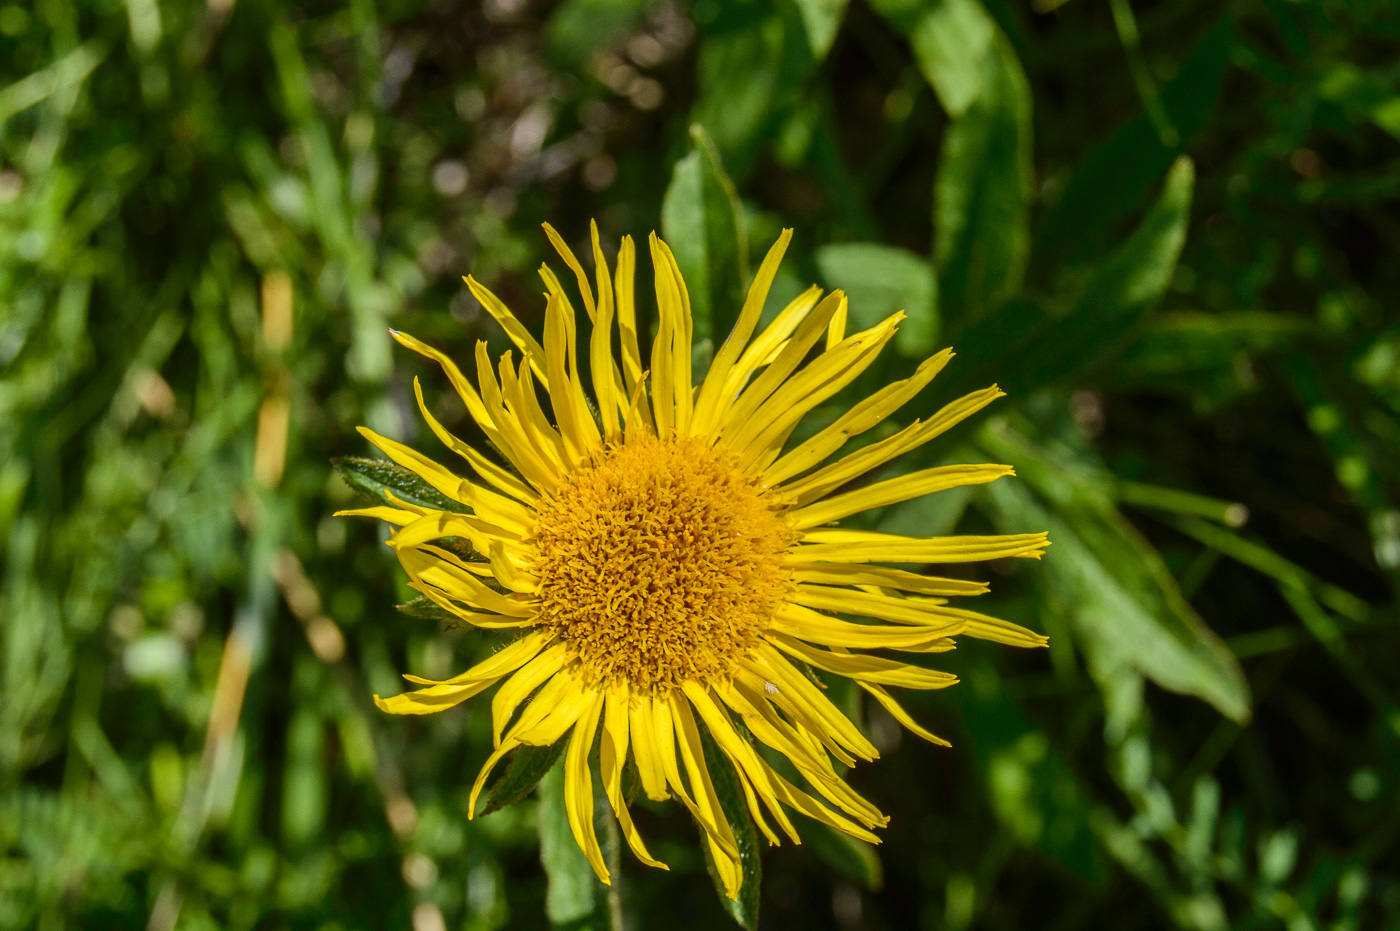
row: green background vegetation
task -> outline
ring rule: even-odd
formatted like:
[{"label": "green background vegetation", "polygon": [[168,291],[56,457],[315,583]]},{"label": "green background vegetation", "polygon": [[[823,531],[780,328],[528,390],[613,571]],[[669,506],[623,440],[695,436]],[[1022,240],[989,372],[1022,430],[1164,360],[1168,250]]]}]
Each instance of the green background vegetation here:
[{"label": "green background vegetation", "polygon": [[956,746],[925,746],[867,707],[863,722],[886,753],[851,779],[894,819],[874,852],[811,830],[808,844],[764,853],[762,928],[1355,929],[1400,926],[1400,640],[1394,599],[1400,571],[1400,31],[1387,4],[1276,0],[792,0],[736,2],[365,0],[36,0],[0,10],[0,928],[464,928],[607,927],[619,907],[630,929],[717,928],[727,923],[682,810],[638,805],[638,820],[670,874],[624,862],[621,902],[601,897],[560,835],[556,794],[467,822],[464,795],[489,745],[483,703],[417,721],[380,715],[369,696],[402,689],[399,671],[443,677],[489,649],[493,639],[394,611],[409,594],[376,526],[328,517],[352,497],[327,460],[369,452],[352,428],[364,422],[448,461],[413,409],[413,375],[448,426],[474,438],[440,373],[390,343],[390,324],[468,359],[475,339],[506,344],[459,282],[471,271],[538,327],[544,220],[577,245],[596,216],[607,242],[659,228],[673,244],[693,290],[699,340],[724,336],[752,266],[784,225],[797,231],[778,289],[846,287],[856,325],[905,307],[912,319],[854,398],[947,344],[960,353],[905,417],[996,380],[1011,396],[901,469],[958,459],[1010,461],[1021,476],[969,495],[945,493],[870,517],[868,525],[914,533],[1051,531],[1047,558],[972,568],[995,584],[978,606],[1049,633],[1051,649],[1029,653],[970,640],[940,663],[964,679],[955,690],[907,696],[912,711]]}]

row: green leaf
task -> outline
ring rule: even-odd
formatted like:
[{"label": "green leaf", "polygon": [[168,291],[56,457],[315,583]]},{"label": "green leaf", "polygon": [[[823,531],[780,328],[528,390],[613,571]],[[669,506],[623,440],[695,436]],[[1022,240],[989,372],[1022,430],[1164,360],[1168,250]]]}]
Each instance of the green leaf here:
[{"label": "green leaf", "polygon": [[394,463],[384,460],[355,457],[339,457],[331,460],[333,466],[350,487],[376,505],[393,505],[388,493],[403,501],[423,507],[459,513],[468,513],[466,506],[447,497],[430,486],[414,473]]},{"label": "green leaf", "polygon": [[1024,389],[1045,385],[1088,366],[1123,343],[1131,331],[1167,289],[1186,236],[1194,183],[1194,166],[1185,155],[1177,160],[1168,176],[1162,195],[1130,238],[1102,262],[1087,283],[1071,314],[1041,328],[1027,352],[1008,368],[1007,384]]},{"label": "green leaf", "polygon": [[492,785],[487,803],[480,814],[484,816],[525,799],[536,787],[556,763],[568,743],[561,739],[548,747],[522,746],[511,752],[502,775]]},{"label": "green leaf", "polygon": [[832,46],[838,31],[849,0],[796,0],[796,5],[801,16],[813,57],[818,61],[824,59]]},{"label": "green leaf", "polygon": [[876,0],[873,5],[897,29],[908,37],[919,69],[936,93],[943,108],[953,118],[961,118],[981,92],[986,74],[986,60],[991,57],[996,25],[977,0],[935,0],[931,2],[911,2],[907,0]]},{"label": "green leaf", "polygon": [[991,516],[1000,531],[1049,530],[1052,547],[1038,567],[1056,606],[1068,619],[1109,706],[1109,728],[1125,729],[1140,709],[1139,678],[1145,678],[1171,691],[1200,697],[1232,720],[1243,722],[1250,716],[1250,690],[1236,659],[1185,600],[1159,555],[1118,511],[1110,496],[1111,481],[1100,468],[1061,447],[1045,448],[1027,434],[1030,426],[998,419],[979,432],[978,441],[991,456],[1016,464],[1019,481],[996,483],[984,489]]},{"label": "green leaf", "polygon": [[816,251],[816,262],[826,283],[847,292],[849,300],[850,330],[860,330],[874,325],[898,310],[904,310],[909,317],[901,326],[895,343],[904,355],[923,357],[932,351],[938,327],[937,312],[937,279],[928,261],[906,250],[874,243],[852,243],[823,246]]},{"label": "green leaf", "polygon": [[1031,155],[1031,99],[1029,85],[1009,41],[999,31],[994,34],[993,53],[984,59],[984,82],[979,96],[946,133],[936,185],[935,224],[937,261],[944,311],[960,321],[973,321],[1020,290],[1029,250],[1029,208],[1033,194]]},{"label": "green leaf", "polygon": [[1153,185],[1206,122],[1220,92],[1221,82],[1237,37],[1228,18],[1224,19],[1207,31],[1182,61],[1174,78],[1162,86],[1159,98],[1171,125],[1177,129],[1180,139],[1175,147],[1164,146],[1157,130],[1145,115],[1130,121],[1086,157],[1080,168],[1074,173],[1037,234],[1035,247],[1038,261],[1059,259],[1084,260],[1105,248],[1120,222],[1142,207]]},{"label": "green leaf", "polygon": [[830,866],[843,875],[872,891],[879,891],[883,885],[883,867],[874,845],[850,836],[815,820],[808,820],[803,823],[801,830],[804,845]]},{"label": "green leaf", "polygon": [[762,873],[758,832],[749,814],[742,787],[732,765],[703,726],[700,730],[705,761],[724,816],[731,826],[740,855],[742,878],[737,900],[728,898],[703,837],[703,828],[696,827],[702,833],[701,845],[705,850],[707,866],[723,906],[740,926],[750,931],[758,928]]},{"label": "green leaf", "polygon": [[686,281],[694,320],[694,342],[723,340],[731,328],[742,305],[748,274],[748,246],[740,201],[712,140],[701,125],[691,126],[692,150],[675,164],[662,207],[662,230]]},{"label": "green leaf", "polygon": [[429,599],[423,596],[419,596],[409,601],[395,606],[396,610],[409,616],[454,624],[460,623],[461,619],[456,617]]},{"label": "green leaf", "polygon": [[539,799],[537,818],[542,863],[547,877],[546,914],[551,924],[560,925],[585,919],[594,913],[596,878],[586,856],[577,844],[569,825],[564,797],[564,777],[562,764],[556,764],[538,781]]}]

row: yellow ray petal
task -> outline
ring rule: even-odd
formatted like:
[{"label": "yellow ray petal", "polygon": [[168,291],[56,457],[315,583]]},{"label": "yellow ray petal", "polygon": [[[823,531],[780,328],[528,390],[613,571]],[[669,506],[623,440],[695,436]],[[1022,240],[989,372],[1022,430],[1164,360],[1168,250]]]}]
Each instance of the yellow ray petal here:
[{"label": "yellow ray petal", "polygon": [[471,668],[448,680],[436,681],[405,674],[404,678],[415,683],[427,685],[455,685],[489,678],[493,681],[522,666],[533,658],[555,638],[553,632],[536,630],[522,636]]},{"label": "yellow ray petal", "polygon": [[411,350],[438,363],[461,398],[469,414],[491,439],[495,432],[494,421],[485,407],[479,394],[466,378],[454,361],[441,352],[414,338],[391,328],[389,331],[395,340]]},{"label": "yellow ray petal", "polygon": [[536,624],[536,617],[513,617],[468,610],[459,605],[446,593],[433,586],[420,581],[410,581],[409,587],[419,592],[456,618],[470,625],[487,629],[503,629],[531,627]]},{"label": "yellow ray petal", "polygon": [[807,677],[797,670],[770,645],[763,643],[755,648],[739,663],[778,687],[778,693],[785,696],[790,704],[799,706],[835,740],[856,756],[868,760],[878,759],[879,754],[875,747],[855,726]]},{"label": "yellow ray petal", "polygon": [[501,746],[503,731],[519,704],[539,686],[560,671],[567,662],[567,651],[564,644],[557,642],[543,651],[504,682],[492,700],[492,714],[493,744]]},{"label": "yellow ray petal", "polygon": [[921,363],[912,377],[888,385],[855,405],[833,423],[777,460],[764,471],[764,481],[771,485],[778,485],[814,467],[852,438],[874,427],[916,395],[945,367],[954,354],[946,349]]},{"label": "yellow ray petal", "polygon": [[918,724],[896,700],[890,696],[886,690],[878,685],[865,682],[859,682],[860,687],[874,696],[891,715],[903,726],[922,738],[932,743],[946,747],[951,747],[951,743],[935,734]]},{"label": "yellow ray petal", "polygon": [[593,814],[594,804],[589,758],[602,704],[602,696],[595,694],[591,699],[585,712],[574,727],[569,743],[564,766],[565,782],[564,798],[568,820],[574,837],[601,882],[610,885],[610,877],[595,831]]},{"label": "yellow ray petal", "polygon": [[876,483],[853,491],[837,495],[788,513],[793,528],[801,530],[814,528],[856,513],[904,501],[956,487],[988,483],[1002,477],[1015,474],[1012,466],[993,464],[961,464],[931,468]]},{"label": "yellow ray petal", "polygon": [[643,789],[649,799],[656,801],[669,800],[666,772],[656,741],[657,728],[652,713],[652,699],[648,694],[634,695],[629,706],[629,718],[633,757],[637,765]]},{"label": "yellow ray petal", "polygon": [[975,596],[988,592],[989,586],[985,582],[927,576],[893,568],[796,561],[790,557],[784,560],[784,566],[791,572],[793,581],[835,585],[872,585],[899,589],[928,595],[949,596]]},{"label": "yellow ray petal", "polygon": [[693,419],[692,432],[696,435],[709,434],[715,426],[714,414],[731,371],[758,323],[771,286],[783,257],[792,237],[792,229],[784,229],[777,241],[770,249],[755,277],[734,327],[712,361],[700,390]]},{"label": "yellow ray petal", "polygon": [[971,394],[947,406],[927,422],[916,421],[894,435],[871,444],[812,474],[783,487],[784,494],[797,505],[803,505],[820,498],[832,490],[891,461],[939,436],[952,426],[1004,395],[996,385],[982,391]]},{"label": "yellow ray petal", "polygon": [[346,510],[334,512],[333,517],[368,517],[381,520],[401,526],[405,525],[419,519],[420,515],[412,511],[386,506],[375,506],[363,508]]},{"label": "yellow ray petal", "polygon": [[590,321],[595,321],[597,317],[597,312],[591,287],[587,276],[577,257],[563,239],[550,224],[544,222],[543,227],[549,240],[566,264],[575,275]]},{"label": "yellow ray petal", "polygon": [[856,335],[826,352],[784,383],[763,403],[749,420],[738,425],[726,442],[738,451],[746,467],[757,461],[760,455],[781,446],[796,424],[812,410],[854,381],[877,357],[894,334],[902,314],[898,314],[876,327]]},{"label": "yellow ray petal", "polygon": [[828,351],[834,348],[844,340],[848,321],[848,300],[844,295],[828,327],[826,346]]},{"label": "yellow ray petal", "polygon": [[1012,646],[1032,648],[1047,646],[1049,641],[1047,637],[1014,623],[969,610],[949,607],[938,607],[935,612],[946,617],[960,619],[965,622],[964,635]]},{"label": "yellow ray petal", "polygon": [[829,617],[799,605],[788,603],[775,610],[771,630],[813,643],[860,649],[897,649],[917,651],[923,645],[959,634],[963,628],[962,623],[933,626],[894,626],[852,623]]},{"label": "yellow ray petal", "polygon": [[796,658],[813,666],[854,680],[914,689],[936,689],[948,687],[959,682],[955,675],[878,657],[848,653],[844,654],[817,649],[799,640],[779,634],[770,634],[766,638],[769,642]]},{"label": "yellow ray petal", "polygon": [[446,497],[465,503],[459,496],[465,481],[434,461],[405,445],[382,436],[370,429],[362,426],[356,429],[362,436],[382,451],[395,463],[411,471]]},{"label": "yellow ray petal", "polygon": [[931,602],[852,589],[801,583],[789,597],[789,602],[816,609],[876,618],[910,625],[937,628],[940,635],[951,635],[943,629],[961,625],[948,621],[949,615]]},{"label": "yellow ray petal", "polygon": [[961,563],[1013,557],[1038,559],[1049,544],[1047,533],[1039,533],[987,536],[913,537],[870,532],[833,529],[813,529],[804,534],[803,543],[789,551],[793,559],[856,564],[872,562]]},{"label": "yellow ray petal", "polygon": [[[619,339],[622,358],[622,372],[626,391],[630,397],[642,380],[642,357],[639,346],[637,332],[634,285],[636,262],[635,244],[630,236],[623,236],[618,252],[615,285]],[[643,398],[638,410],[644,423],[651,425],[650,411]]]},{"label": "yellow ray petal", "polygon": [[562,437],[545,416],[534,388],[534,382],[529,357],[523,359],[517,372],[508,351],[500,361],[498,368],[501,378],[501,389],[506,408],[514,418],[514,435],[521,434],[527,439],[530,453],[539,460],[539,467],[553,476],[562,476],[566,459]]},{"label": "yellow ray petal", "polygon": [[770,398],[802,361],[821,336],[835,312],[843,295],[840,291],[827,295],[809,316],[803,319],[792,336],[762,372],[742,392],[728,409],[720,412],[718,436],[725,437],[736,432],[751,419],[762,404]]},{"label": "yellow ray petal", "polygon": [[496,445],[503,455],[537,487],[550,492],[559,484],[561,472],[557,464],[546,457],[541,444],[535,442],[518,416],[508,410],[507,401],[494,373],[486,343],[480,340],[476,347],[475,360],[484,403],[497,419],[499,428]]},{"label": "yellow ray petal", "polygon": [[454,706],[491,687],[496,680],[487,680],[454,685],[440,685],[392,696],[386,699],[374,694],[375,704],[384,712],[400,715],[418,715],[435,713]]},{"label": "yellow ray petal", "polygon": [[813,286],[791,301],[744,351],[729,372],[719,392],[711,418],[711,426],[707,433],[712,435],[727,418],[728,411],[755,371],[770,361],[782,348],[793,331],[806,319],[821,299],[822,289]]},{"label": "yellow ray petal", "polygon": [[550,392],[550,384],[546,373],[542,367],[546,355],[541,346],[504,304],[490,291],[469,275],[463,279],[474,296],[506,332],[512,341],[531,362],[536,376],[546,392]]},{"label": "yellow ray petal", "polygon": [[536,614],[539,602],[535,599],[526,599],[516,595],[504,595],[488,587],[474,576],[463,564],[447,551],[434,548],[400,548],[396,550],[400,561],[406,571],[414,581],[421,581],[446,593],[453,599],[492,613],[515,617],[532,617]]},{"label": "yellow ray petal", "polygon": [[446,430],[427,408],[419,379],[414,377],[414,390],[420,412],[436,436],[447,446],[464,459],[481,477],[517,500],[532,505],[539,501],[539,495],[522,481]]},{"label": "yellow ray petal", "polygon": [[600,747],[600,773],[606,793],[625,839],[635,855],[648,866],[669,870],[666,864],[654,858],[647,849],[631,818],[621,784],[623,771],[629,746],[629,688],[620,678],[607,688],[603,723],[604,729]]},{"label": "yellow ray petal", "polygon": [[693,322],[687,289],[674,255],[668,245],[657,237],[653,251],[654,260],[659,260],[658,275],[663,271],[669,279],[669,288],[677,320],[672,330],[673,348],[671,354],[672,376],[671,383],[675,409],[675,429],[680,436],[688,435],[693,412],[693,398],[691,364],[693,337]]},{"label": "yellow ray petal", "polygon": [[696,815],[705,831],[717,870],[730,898],[736,898],[742,879],[737,843],[718,799],[704,759],[699,733],[687,702],[678,694],[673,692],[668,701],[676,728],[676,738],[694,796]]},{"label": "yellow ray petal", "polygon": [[706,688],[694,681],[686,681],[683,685],[684,694],[698,713],[718,746],[734,767],[736,774],[744,782],[751,815],[772,844],[776,845],[778,841],[766,824],[757,803],[760,798],[785,832],[796,844],[801,842],[790,820],[779,804],[757,754],[751,745],[740,736],[723,710],[711,697]]},{"label": "yellow ray petal", "polygon": [[772,780],[783,802],[809,816],[843,832],[873,844],[879,844],[881,840],[878,836],[831,810],[795,787],[775,771],[772,771]]},{"label": "yellow ray petal", "polygon": [[590,342],[590,365],[593,388],[601,419],[605,439],[612,442],[620,441],[619,405],[621,401],[616,390],[620,385],[611,349],[611,341],[614,312],[613,292],[606,262],[599,240],[597,225],[593,223],[590,228],[599,291],[597,314]]}]

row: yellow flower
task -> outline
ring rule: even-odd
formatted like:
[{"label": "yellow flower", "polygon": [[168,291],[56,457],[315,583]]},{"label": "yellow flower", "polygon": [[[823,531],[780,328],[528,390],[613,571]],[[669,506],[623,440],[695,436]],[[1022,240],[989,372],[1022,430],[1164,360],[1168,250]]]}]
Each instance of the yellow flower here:
[{"label": "yellow flower", "polygon": [[[702,727],[732,764],[756,827],[775,845],[779,829],[797,843],[789,808],[872,843],[888,819],[844,782],[835,765],[877,758],[876,748],[814,683],[808,667],[853,680],[914,734],[947,745],[915,722],[885,688],[935,689],[955,684],[955,676],[864,651],[944,652],[959,633],[1017,646],[1043,646],[1046,639],[1017,625],[948,604],[948,597],[982,594],[986,584],[874,565],[952,563],[1042,555],[1045,533],[996,536],[913,537],[832,527],[844,517],[954,487],[990,482],[1014,472],[1008,465],[948,465],[842,490],[854,480],[943,433],[1003,394],[994,386],[955,401],[934,414],[822,467],[823,461],[913,398],[951,359],[947,349],[922,363],[910,377],[886,386],[795,447],[784,449],[803,416],[853,382],[892,338],[903,314],[847,337],[845,296],[810,288],[753,335],[792,231],[784,231],[758,272],[735,326],[698,387],[692,387],[692,323],[685,285],[670,249],[653,234],[650,241],[660,325],[648,360],[640,351],[634,306],[635,248],[623,240],[612,275],[592,227],[596,293],[578,259],[548,225],[545,230],[576,278],[591,326],[586,367],[597,414],[586,397],[574,308],[554,273],[542,266],[547,302],[542,347],[494,294],[469,277],[467,285],[524,355],[518,367],[508,351],[494,366],[483,341],[476,346],[477,386],[446,355],[397,332],[398,342],[438,362],[505,466],[454,437],[431,415],[415,380],[420,411],[435,433],[477,476],[466,480],[407,447],[362,428],[370,442],[471,513],[432,510],[402,502],[343,513],[383,519],[400,527],[389,541],[417,590],[468,625],[522,630],[522,635],[473,668],[442,683],[406,676],[426,688],[375,702],[391,714],[439,712],[501,683],[491,703],[495,747],[471,790],[472,809],[492,767],[521,745],[548,746],[566,738],[565,799],[572,831],[603,883],[610,879],[595,833],[589,756],[599,729],[602,785],[631,850],[645,863],[662,868],[633,827],[620,782],[629,751],[649,799],[679,798],[700,825],[727,893],[734,898],[741,882],[739,852],[705,764]],[[780,754],[810,787],[799,789],[769,763]],[[465,560],[447,538],[468,542],[478,558]],[[552,417],[540,403],[535,384],[545,389]]]}]

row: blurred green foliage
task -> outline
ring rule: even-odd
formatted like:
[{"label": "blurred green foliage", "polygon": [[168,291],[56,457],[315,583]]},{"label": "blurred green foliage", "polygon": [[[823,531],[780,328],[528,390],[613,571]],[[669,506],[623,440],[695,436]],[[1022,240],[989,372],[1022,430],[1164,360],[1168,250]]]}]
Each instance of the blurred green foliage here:
[{"label": "blurred green foliage", "polygon": [[323,0],[36,0],[0,9],[0,928],[537,928],[543,925],[711,928],[727,924],[684,816],[639,805],[638,819],[669,874],[624,861],[621,899],[576,882],[577,862],[546,796],[468,822],[463,798],[489,744],[486,715],[474,704],[425,720],[386,719],[368,699],[400,690],[399,670],[440,678],[491,648],[492,638],[393,610],[409,596],[376,528],[327,516],[353,496],[327,460],[367,452],[352,427],[364,423],[442,456],[413,409],[413,374],[448,427],[472,435],[441,377],[390,346],[390,323],[466,359],[476,338],[505,346],[458,280],[470,271],[537,325],[543,220],[579,243],[596,216],[606,241],[662,229],[693,286],[699,340],[724,337],[753,264],[785,224],[798,230],[774,300],[815,282],[850,290],[854,324],[903,308],[912,316],[888,357],[850,395],[908,373],[918,355],[952,344],[960,355],[907,417],[996,380],[1012,397],[928,455],[1013,462],[1021,478],[876,515],[877,526],[918,533],[1050,530],[1054,545],[1041,564],[993,566],[995,610],[1051,634],[1048,654],[969,644],[945,660],[964,684],[908,702],[955,750],[906,740],[882,709],[857,710],[886,756],[852,778],[894,821],[874,852],[825,837],[764,854],[761,928],[1356,929],[1400,926],[1400,643],[1395,600],[1400,571],[1400,34],[1390,4],[1333,0],[1031,0],[700,0],[691,6],[640,0]]}]

